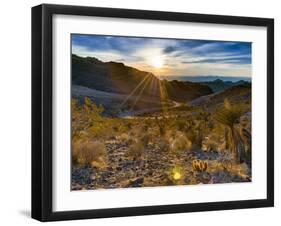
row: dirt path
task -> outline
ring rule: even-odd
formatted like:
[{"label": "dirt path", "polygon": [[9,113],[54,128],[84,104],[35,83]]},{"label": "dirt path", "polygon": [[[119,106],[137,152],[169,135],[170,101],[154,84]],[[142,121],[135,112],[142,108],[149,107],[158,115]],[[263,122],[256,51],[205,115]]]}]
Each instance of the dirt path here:
[{"label": "dirt path", "polygon": [[[158,107],[154,108],[148,108],[140,110],[132,111],[123,112],[118,115],[118,117],[123,118],[134,118],[134,116],[142,115],[143,114],[147,113],[151,113],[159,111],[162,111],[163,109],[163,107]],[[166,110],[170,110],[178,107],[182,105],[183,104],[175,101],[173,101],[173,106],[165,107]]]}]

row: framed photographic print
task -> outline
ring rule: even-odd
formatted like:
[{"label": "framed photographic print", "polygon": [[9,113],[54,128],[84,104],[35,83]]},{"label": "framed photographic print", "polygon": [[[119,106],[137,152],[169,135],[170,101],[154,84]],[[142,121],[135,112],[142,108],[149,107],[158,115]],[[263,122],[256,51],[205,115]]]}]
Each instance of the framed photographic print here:
[{"label": "framed photographic print", "polygon": [[274,19],[194,14],[183,13],[43,4],[32,8],[32,217],[42,221],[111,217],[246,208],[269,207],[274,205],[274,105]]}]

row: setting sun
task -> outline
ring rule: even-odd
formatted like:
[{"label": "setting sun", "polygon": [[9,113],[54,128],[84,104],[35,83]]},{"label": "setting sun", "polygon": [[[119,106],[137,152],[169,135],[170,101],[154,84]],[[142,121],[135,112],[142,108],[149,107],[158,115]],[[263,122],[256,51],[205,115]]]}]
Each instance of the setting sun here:
[{"label": "setting sun", "polygon": [[159,56],[155,56],[151,59],[151,63],[153,67],[157,68],[161,68],[162,67],[164,62],[163,63],[163,59]]}]

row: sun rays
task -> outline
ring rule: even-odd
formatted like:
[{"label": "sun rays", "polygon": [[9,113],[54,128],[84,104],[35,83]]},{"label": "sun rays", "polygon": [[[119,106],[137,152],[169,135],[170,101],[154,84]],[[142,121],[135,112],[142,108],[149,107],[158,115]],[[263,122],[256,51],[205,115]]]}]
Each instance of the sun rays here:
[{"label": "sun rays", "polygon": [[[141,80],[138,84],[132,91],[124,100],[120,105],[120,109],[127,103],[132,101],[133,102],[130,107],[130,110],[134,110],[134,109],[138,102],[142,100],[142,96],[147,87],[152,96],[157,96],[160,98],[162,108],[163,112],[167,110],[167,104],[169,100],[167,89],[164,81],[161,80],[160,76],[154,77],[152,74],[148,73],[143,80]],[[157,71],[158,70],[163,70],[164,62],[164,58],[160,55],[156,54],[148,58],[147,62]],[[158,91],[158,95],[157,94]]]},{"label": "sun rays", "polygon": [[120,105],[119,107],[121,110],[122,106],[123,106],[127,103],[130,98],[134,96],[134,95],[137,91],[142,85],[146,80],[148,78],[149,74],[147,74],[144,78],[144,79],[140,81],[140,82],[132,91],[132,92],[128,95],[127,96]]},{"label": "sun rays", "polygon": [[[130,106],[130,111],[134,110],[135,106],[137,105],[139,101],[151,101],[154,98],[160,98],[161,106],[163,112],[167,111],[167,103],[169,102],[169,98],[166,86],[164,81],[157,77],[157,78],[152,75],[153,74],[148,73],[135,87],[131,92],[132,93],[128,94],[119,107],[121,110],[124,105],[129,104]],[[150,93],[151,97],[151,99],[147,99],[147,97],[145,100],[141,97],[143,96],[145,91]]]}]

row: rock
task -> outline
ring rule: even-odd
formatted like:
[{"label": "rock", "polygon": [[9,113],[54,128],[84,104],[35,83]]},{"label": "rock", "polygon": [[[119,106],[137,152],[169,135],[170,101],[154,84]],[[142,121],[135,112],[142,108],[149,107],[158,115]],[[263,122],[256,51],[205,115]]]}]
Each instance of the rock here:
[{"label": "rock", "polygon": [[113,167],[107,167],[108,172],[109,171],[113,171]]},{"label": "rock", "polygon": [[118,166],[116,168],[117,171],[121,171],[122,169],[122,167]]},{"label": "rock", "polygon": [[152,176],[153,175],[153,171],[151,170],[150,170],[144,174],[148,175],[146,176]]},{"label": "rock", "polygon": [[129,182],[128,187],[139,187],[143,184],[144,180],[144,179],[145,178],[141,177],[139,178],[138,178]]},{"label": "rock", "polygon": [[198,181],[204,184],[208,184],[212,178],[210,174],[206,172],[201,172],[196,175]]}]

